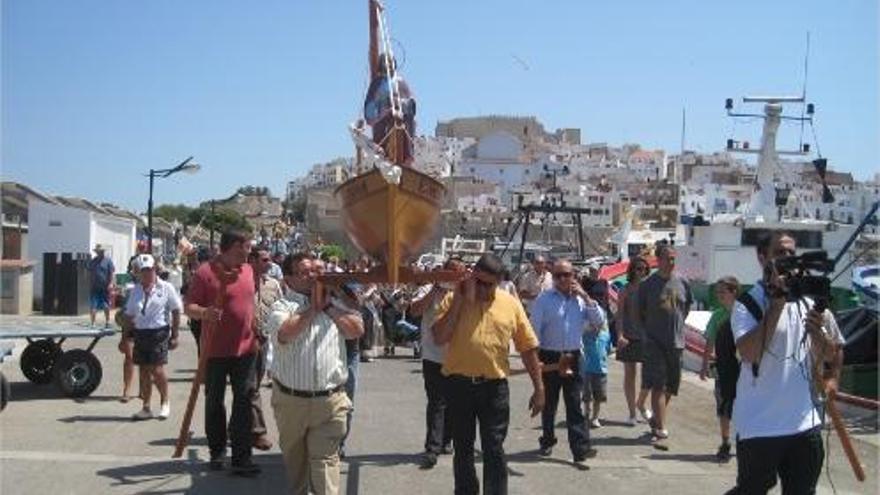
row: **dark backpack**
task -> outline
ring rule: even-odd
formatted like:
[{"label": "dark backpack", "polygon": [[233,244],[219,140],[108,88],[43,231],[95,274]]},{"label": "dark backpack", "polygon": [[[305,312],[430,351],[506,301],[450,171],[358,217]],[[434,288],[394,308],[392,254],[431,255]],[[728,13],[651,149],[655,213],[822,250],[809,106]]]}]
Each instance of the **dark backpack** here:
[{"label": "dark backpack", "polygon": [[[740,361],[737,355],[737,350],[729,317],[719,326],[715,341],[716,366],[721,395],[724,400],[733,400],[736,395],[736,386],[740,370]],[[759,323],[763,317],[763,311],[751,295],[744,293],[737,298]],[[757,364],[755,364],[752,371],[756,373]]]}]

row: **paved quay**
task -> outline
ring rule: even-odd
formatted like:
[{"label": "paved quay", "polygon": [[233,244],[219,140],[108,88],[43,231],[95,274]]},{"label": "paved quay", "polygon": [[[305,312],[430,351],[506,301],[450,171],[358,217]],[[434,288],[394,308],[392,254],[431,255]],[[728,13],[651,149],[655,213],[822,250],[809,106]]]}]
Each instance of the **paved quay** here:
[{"label": "paved quay", "polygon": [[[203,431],[203,405],[201,398],[194,417],[195,435],[182,460],[170,459],[195,367],[195,345],[190,333],[181,331],[181,347],[171,354],[168,370],[171,383],[172,417],[167,421],[132,422],[129,417],[140,408],[137,400],[124,405],[116,399],[121,390],[121,354],[116,350],[117,336],[101,340],[94,351],[103,364],[104,379],[93,395],[80,401],[61,397],[54,387],[29,384],[19,370],[18,358],[26,342],[17,342],[14,356],[2,363],[2,371],[12,384],[12,401],[0,415],[0,492],[4,494],[230,494],[234,493],[273,494],[286,492],[285,476],[278,447],[254,457],[264,470],[257,479],[239,479],[222,472],[209,472],[205,463],[208,453]],[[609,378],[609,402],[603,409],[604,426],[591,431],[599,454],[585,471],[573,466],[566,445],[562,411],[560,406],[558,435],[560,442],[549,459],[537,456],[538,418],[528,418],[527,403],[531,388],[527,375],[520,373],[511,378],[511,420],[505,448],[508,454],[511,494],[619,493],[624,494],[721,494],[734,485],[736,460],[720,465],[713,459],[718,440],[710,382],[700,382],[694,373],[686,373],[680,396],[672,402],[670,450],[663,452],[650,447],[646,426],[625,426],[625,405],[621,389],[622,367],[614,361]],[[410,350],[402,349],[395,358],[361,364],[353,429],[342,469],[344,494],[444,494],[453,492],[452,456],[442,456],[434,470],[419,470],[418,461],[424,438],[424,395],[420,363],[410,358]],[[861,485],[854,478],[835,434],[830,435],[830,467],[822,475],[819,494],[878,493],[878,441],[877,414],[848,407],[845,412],[869,479]],[[269,399],[272,390],[262,388],[270,438],[278,440]],[[88,345],[85,339],[65,342],[65,349]],[[513,368],[523,369],[518,357],[512,357]]]}]

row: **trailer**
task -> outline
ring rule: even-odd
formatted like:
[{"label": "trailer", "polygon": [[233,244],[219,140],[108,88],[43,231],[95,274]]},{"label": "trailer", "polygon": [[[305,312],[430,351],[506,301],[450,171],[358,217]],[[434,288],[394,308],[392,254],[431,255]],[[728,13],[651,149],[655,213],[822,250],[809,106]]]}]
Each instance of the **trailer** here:
[{"label": "trailer", "polygon": [[[114,328],[92,327],[80,320],[61,317],[50,317],[30,316],[26,318],[5,317],[0,320],[0,340],[27,340],[27,345],[19,357],[21,371],[28,380],[35,384],[42,385],[53,383],[67,396],[76,398],[89,396],[99,386],[102,378],[102,367],[99,360],[92,351],[100,339],[118,333]],[[62,349],[67,339],[86,338],[92,340],[86,348]]]}]

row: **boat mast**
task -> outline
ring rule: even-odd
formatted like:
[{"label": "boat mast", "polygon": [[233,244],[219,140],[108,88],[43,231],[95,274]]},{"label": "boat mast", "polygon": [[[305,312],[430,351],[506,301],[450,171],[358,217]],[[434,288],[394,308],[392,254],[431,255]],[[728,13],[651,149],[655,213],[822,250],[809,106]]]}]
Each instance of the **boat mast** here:
[{"label": "boat mast", "polygon": [[778,129],[782,120],[811,121],[813,114],[813,104],[807,105],[807,117],[795,117],[783,115],[782,103],[804,103],[804,96],[760,96],[756,97],[743,97],[743,103],[764,103],[764,114],[732,113],[733,99],[726,99],[726,107],[729,117],[740,117],[760,118],[764,120],[760,149],[750,149],[748,142],[741,143],[729,138],[727,145],[728,151],[744,153],[758,154],[757,174],[755,188],[747,212],[748,216],[753,217],[763,216],[764,221],[769,221],[781,215],[781,208],[787,204],[789,191],[785,188],[777,187],[776,178],[782,170],[778,162],[779,155],[806,156],[809,152],[809,145],[804,144],[797,151],[779,151],[776,147]]},{"label": "boat mast", "polygon": [[369,20],[369,51],[368,56],[370,68],[370,82],[379,76],[379,32],[378,34],[379,24],[378,13],[381,8],[377,0],[368,0]]}]

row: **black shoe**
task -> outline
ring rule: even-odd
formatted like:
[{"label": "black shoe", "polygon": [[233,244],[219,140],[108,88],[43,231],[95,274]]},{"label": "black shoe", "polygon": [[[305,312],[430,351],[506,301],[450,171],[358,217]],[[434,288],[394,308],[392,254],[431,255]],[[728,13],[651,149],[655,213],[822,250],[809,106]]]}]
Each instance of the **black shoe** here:
[{"label": "black shoe", "polygon": [[548,439],[543,435],[539,439],[539,455],[546,457],[551,455],[553,446],[557,444],[557,440],[555,437]]},{"label": "black shoe", "polygon": [[209,469],[212,471],[222,471],[224,468],[224,460],[222,455],[218,456],[212,456],[209,462]]},{"label": "black shoe", "polygon": [[432,452],[425,452],[422,456],[420,462],[420,469],[432,469],[437,463],[437,454]]},{"label": "black shoe", "polygon": [[590,447],[585,450],[581,455],[575,456],[574,460],[577,462],[587,459],[596,457],[598,451],[594,448]]},{"label": "black shoe", "polygon": [[721,444],[716,454],[716,459],[720,462],[724,463],[729,461],[731,457],[730,451],[731,445],[725,442]]},{"label": "black shoe", "polygon": [[253,477],[260,474],[261,470],[260,466],[249,460],[243,462],[237,463],[233,463],[231,466],[230,474],[237,476],[248,477]]},{"label": "black shoe", "polygon": [[444,455],[448,455],[453,454],[453,447],[450,445],[444,445],[441,449],[440,453]]}]

